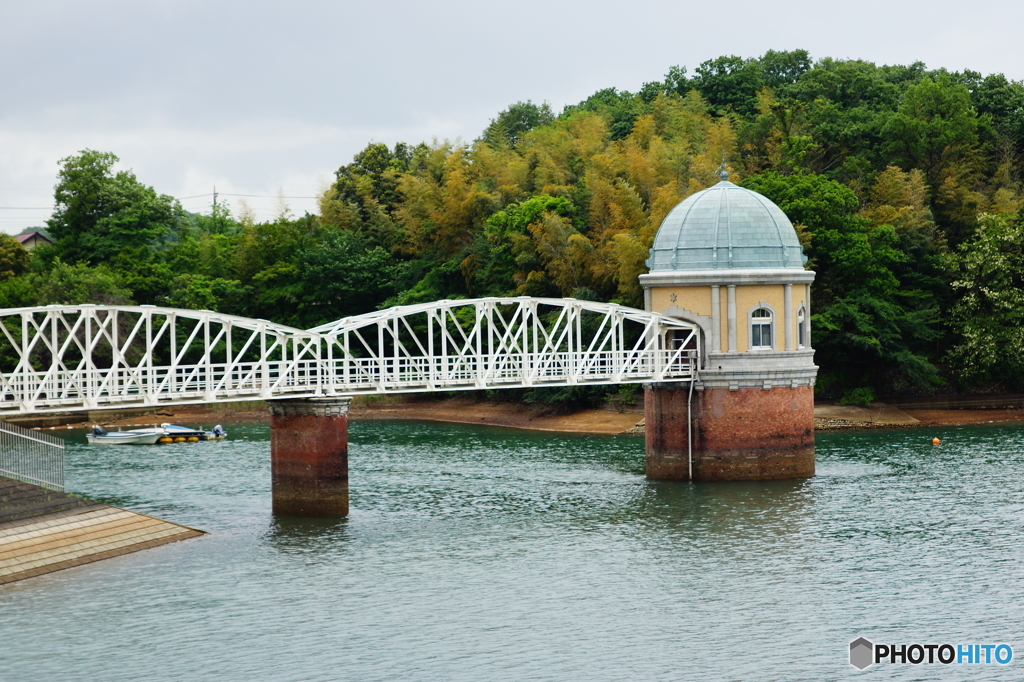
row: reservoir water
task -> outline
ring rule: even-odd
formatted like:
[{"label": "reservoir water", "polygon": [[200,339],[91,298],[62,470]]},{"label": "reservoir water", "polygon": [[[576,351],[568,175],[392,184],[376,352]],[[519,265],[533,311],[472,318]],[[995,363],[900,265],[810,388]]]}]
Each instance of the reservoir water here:
[{"label": "reservoir water", "polygon": [[[276,518],[270,513],[269,434],[265,424],[232,425],[228,441],[160,446],[89,447],[77,432],[66,450],[69,491],[208,531],[208,536],[0,587],[0,681],[68,681],[553,680],[791,680],[878,679],[1021,680],[1024,676],[1024,426],[997,426],[817,434],[817,477],[799,481],[694,484],[645,480],[642,438],[571,436],[435,423],[358,421],[350,426],[351,516],[337,521]],[[860,635],[876,642],[1006,642],[1015,648],[1010,665],[875,665],[860,673],[847,663],[849,642]]]}]

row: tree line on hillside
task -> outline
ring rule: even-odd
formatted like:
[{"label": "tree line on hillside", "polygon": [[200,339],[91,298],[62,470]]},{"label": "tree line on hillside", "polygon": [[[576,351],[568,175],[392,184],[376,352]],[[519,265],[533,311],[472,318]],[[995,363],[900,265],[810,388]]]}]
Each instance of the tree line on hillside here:
[{"label": "tree line on hillside", "polygon": [[1022,389],[1024,385],[1024,193],[1024,84],[996,75],[928,69],[922,64],[883,67],[863,60],[812,59],[804,50],[745,58],[726,56],[704,62],[691,73],[680,66],[634,93],[607,88],[556,115],[548,106],[521,101],[504,110],[473,143],[370,144],[336,172],[335,183],[322,195],[318,214],[259,223],[218,205],[209,215],[187,213],[172,199],[140,183],[130,171],[114,171],[115,155],[89,150],[62,160],[48,231],[56,243],[27,255],[8,240],[0,242],[0,305],[10,307],[61,302],[139,303],[215,310],[305,327],[383,307],[451,298],[499,295],[566,296],[643,307],[639,276],[661,220],[681,199],[713,184],[724,153],[733,180],[772,199],[793,219],[816,277],[812,303],[819,394],[830,396]]}]

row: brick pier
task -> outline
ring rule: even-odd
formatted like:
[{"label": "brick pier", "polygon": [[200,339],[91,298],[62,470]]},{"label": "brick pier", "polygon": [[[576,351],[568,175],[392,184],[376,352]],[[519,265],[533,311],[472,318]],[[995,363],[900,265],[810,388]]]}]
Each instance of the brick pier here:
[{"label": "brick pier", "polygon": [[[759,480],[810,477],[815,473],[813,389],[809,384],[795,387],[757,388],[709,388],[693,392],[691,411],[693,422],[693,480]],[[645,391],[646,455],[646,474],[651,479],[688,480],[687,384],[681,384],[676,387],[652,387]]]},{"label": "brick pier", "polygon": [[349,398],[312,398],[268,401],[271,417],[272,500],[273,513],[281,514],[326,517],[347,515],[349,507],[348,466],[348,439],[347,434]]}]

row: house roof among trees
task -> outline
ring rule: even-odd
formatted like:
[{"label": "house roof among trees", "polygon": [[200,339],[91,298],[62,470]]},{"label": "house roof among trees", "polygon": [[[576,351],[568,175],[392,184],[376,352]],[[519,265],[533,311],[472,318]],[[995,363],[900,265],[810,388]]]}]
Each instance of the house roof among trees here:
[{"label": "house roof among trees", "polygon": [[40,231],[33,231],[26,233],[15,235],[15,237],[18,241],[23,244],[34,238],[43,240],[49,243],[53,242]]}]

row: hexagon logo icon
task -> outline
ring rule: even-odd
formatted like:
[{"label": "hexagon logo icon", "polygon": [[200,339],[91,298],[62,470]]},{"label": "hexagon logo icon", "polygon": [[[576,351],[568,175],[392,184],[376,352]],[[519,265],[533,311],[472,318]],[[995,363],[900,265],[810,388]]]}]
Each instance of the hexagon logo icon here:
[{"label": "hexagon logo icon", "polygon": [[861,671],[873,663],[873,644],[865,638],[861,637],[850,643],[850,648],[849,663]]}]

